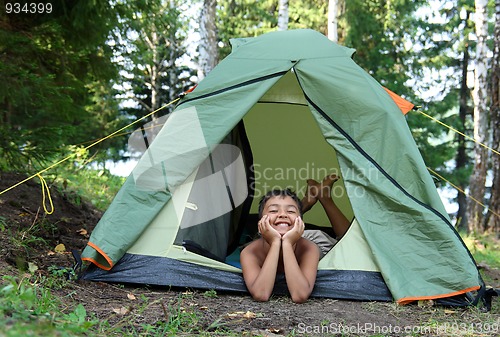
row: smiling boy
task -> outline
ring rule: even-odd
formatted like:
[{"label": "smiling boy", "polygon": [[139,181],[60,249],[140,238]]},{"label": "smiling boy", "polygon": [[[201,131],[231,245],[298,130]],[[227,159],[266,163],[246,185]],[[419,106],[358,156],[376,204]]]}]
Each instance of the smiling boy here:
[{"label": "smiling boy", "polygon": [[240,259],[242,267],[244,280],[249,291],[253,298],[258,301],[267,301],[272,293],[277,273],[284,273],[288,289],[293,301],[297,303],[305,302],[311,293],[315,282],[319,257],[319,250],[316,244],[302,237],[304,230],[304,224],[301,217],[301,204],[294,193],[289,190],[271,190],[262,200],[259,209],[260,220],[257,225],[261,238],[250,243],[241,253]]},{"label": "smiling boy", "polygon": [[267,301],[272,294],[277,274],[282,272],[285,276],[286,282],[292,301],[299,303],[307,301],[314,287],[320,255],[320,251],[317,245],[311,241],[303,237],[305,227],[302,218],[302,210],[307,211],[319,200],[323,206],[338,238],[342,237],[350,226],[349,222],[336,206],[331,198],[331,187],[338,177],[334,175],[329,175],[320,183],[313,180],[308,180],[308,192],[304,199],[304,204],[300,201],[295,193],[288,189],[270,191],[261,200],[259,206],[259,215],[258,230],[261,237],[251,243],[241,252],[240,259],[245,283],[252,297],[258,301]]}]

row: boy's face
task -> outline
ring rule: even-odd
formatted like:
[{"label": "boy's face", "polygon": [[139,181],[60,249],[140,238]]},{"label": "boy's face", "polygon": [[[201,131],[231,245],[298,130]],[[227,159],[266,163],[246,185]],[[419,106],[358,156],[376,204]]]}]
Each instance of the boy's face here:
[{"label": "boy's face", "polygon": [[300,216],[299,208],[297,204],[291,197],[287,196],[284,197],[280,196],[276,196],[270,198],[265,204],[263,211],[263,215],[268,215],[270,225],[279,232],[282,236],[291,229],[293,228],[296,218]]}]

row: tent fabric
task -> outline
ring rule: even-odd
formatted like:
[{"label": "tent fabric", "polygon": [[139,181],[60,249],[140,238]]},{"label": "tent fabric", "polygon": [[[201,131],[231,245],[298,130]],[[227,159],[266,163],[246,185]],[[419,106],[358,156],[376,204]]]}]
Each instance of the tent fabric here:
[{"label": "tent fabric", "polygon": [[[216,289],[220,291],[247,292],[241,273],[237,273],[216,269],[201,265],[180,261],[176,259],[140,255],[126,254],[122,257],[120,264],[108,272],[93,266],[85,274],[84,279],[100,282],[125,282],[135,284],[145,284],[158,286],[185,287],[187,283],[191,288]],[[351,270],[318,270],[316,285],[311,296],[318,297],[372,301],[393,301],[392,296],[379,272],[375,272]],[[285,278],[281,276],[277,280],[273,293],[280,295],[288,294]]]},{"label": "tent fabric", "polygon": [[[248,198],[239,198],[247,206],[231,205],[244,215],[239,221],[223,214],[218,218],[222,225],[204,228],[202,223],[188,224],[203,237],[203,233],[220,231],[223,236],[238,230],[248,212],[249,200],[254,199],[249,211],[254,213],[260,190],[279,184],[293,184],[297,178],[285,170],[293,167],[296,173],[303,169],[318,173],[315,179],[321,179],[318,168],[335,169],[342,178],[336,185],[340,188],[339,204],[351,220],[355,218],[366,251],[371,251],[370,264],[380,271],[339,270],[324,262],[320,264],[316,286],[324,297],[355,298],[347,289],[329,292],[328,288],[342,280],[339,275],[350,275],[349,284],[352,289],[360,289],[371,282],[357,275],[379,275],[392,299],[402,303],[422,299],[451,297],[479,289],[483,283],[472,257],[452,225],[410,132],[401,108],[384,88],[352,60],[353,50],[333,43],[324,36],[309,29],[269,33],[258,37],[232,40],[233,52],[200,82],[196,88],[182,99],[138,164],[95,229],[83,254],[83,258],[106,270],[97,273],[114,275],[114,280],[142,280],[136,273],[151,273],[157,283],[194,287],[197,273],[218,273],[223,262],[214,261],[204,266],[205,258],[196,259],[196,254],[186,263],[178,253],[183,240],[173,240],[193,210],[204,212],[193,199],[199,167],[210,157],[213,165],[218,160],[212,153],[242,121],[249,142],[239,150],[249,147],[251,154],[242,166],[249,167],[255,176],[250,179],[234,178],[248,185]],[[207,174],[216,174],[231,196],[229,176],[238,177],[230,173],[224,175],[210,166]],[[324,218],[316,217],[312,210],[311,223],[325,225]],[[219,200],[227,196],[213,192],[204,196]],[[158,249],[149,247],[144,255],[141,249],[149,242],[149,237]],[[216,255],[222,257],[233,250],[224,247]],[[141,267],[134,259],[151,261]],[[370,290],[362,292],[365,299],[370,299]],[[284,172],[289,175],[284,180],[278,175]],[[176,274],[185,272],[176,282]],[[236,139],[246,142],[246,135]],[[158,271],[146,270],[153,265]],[[228,145],[237,145],[233,138]]]}]

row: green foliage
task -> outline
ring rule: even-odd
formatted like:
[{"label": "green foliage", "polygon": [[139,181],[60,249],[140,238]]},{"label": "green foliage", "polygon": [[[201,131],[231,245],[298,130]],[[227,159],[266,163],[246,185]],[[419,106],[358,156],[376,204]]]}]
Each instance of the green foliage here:
[{"label": "green foliage", "polygon": [[478,264],[486,264],[488,268],[493,268],[500,269],[500,239],[495,236],[497,235],[490,233],[471,233],[467,234],[463,233],[461,235],[465,243],[472,254],[474,258]]},{"label": "green foliage", "polygon": [[[117,79],[116,84],[121,87],[119,95],[128,101],[127,108],[122,108],[122,112],[128,118],[139,118],[164,106],[189,89],[193,84],[190,77],[194,75],[194,70],[179,61],[183,58],[188,58],[186,47],[188,19],[181,9],[182,1],[170,1],[155,0],[147,1],[123,2],[120,25],[116,28],[112,37],[117,63],[122,70],[121,77]],[[171,111],[174,107],[169,107],[158,112],[155,117],[161,116]]]},{"label": "green foliage", "polygon": [[229,42],[230,38],[250,37],[254,37],[275,29],[277,22],[277,13],[278,15],[277,1],[273,0],[266,0],[257,2],[252,0],[220,0],[218,4],[217,16],[218,20],[217,26],[218,32],[218,37],[220,41],[219,58],[221,60],[230,53],[231,49]]},{"label": "green foliage", "polygon": [[404,45],[414,26],[413,17],[413,12],[426,1],[407,1],[403,0],[391,1],[370,1],[355,0],[346,2],[345,12],[339,21],[339,25],[342,31],[340,42],[345,45],[357,49],[353,59],[376,79],[393,91],[408,97],[411,91],[403,87],[409,76],[408,67],[408,61],[412,55],[413,51]]},{"label": "green foliage", "polygon": [[[0,168],[5,168],[28,171],[35,165],[43,166],[46,160],[57,154],[61,146],[94,138],[104,130],[107,122],[99,121],[88,107],[92,105],[92,91],[87,87],[91,83],[108,79],[115,75],[115,70],[110,60],[111,51],[104,42],[110,29],[116,20],[116,16],[108,2],[84,1],[80,0],[64,1],[60,0],[52,3],[54,11],[50,14],[30,15],[14,14],[2,16],[0,28],[0,76],[3,82],[0,91],[0,115],[2,122],[0,126]],[[93,133],[98,129],[102,130],[98,133]]]},{"label": "green foliage", "polygon": [[77,279],[77,276],[75,272],[72,268],[66,268],[54,266],[49,266],[48,270],[49,276],[42,279],[44,286],[50,289],[61,289],[68,285],[68,283]]},{"label": "green foliage", "polygon": [[51,335],[64,336],[86,336],[89,329],[98,322],[95,320],[88,320],[85,308],[80,303],[75,307],[73,311],[67,312],[61,311],[62,304],[49,291],[39,284],[31,284],[27,278],[23,278],[20,280],[10,276],[4,276],[0,285],[0,323],[6,336],[47,336]]},{"label": "green foliage", "polygon": [[7,224],[7,219],[5,217],[1,216],[0,217],[0,232],[1,232],[5,231]]},{"label": "green foliage", "polygon": [[216,290],[213,289],[205,291],[203,295],[208,298],[216,298],[218,297],[217,294]]},{"label": "green foliage", "polygon": [[74,148],[72,153],[76,153],[73,160],[58,166],[47,175],[46,179],[52,181],[63,195],[76,205],[82,205],[82,200],[88,201],[98,209],[104,211],[109,205],[116,194],[123,185],[125,178],[112,175],[106,168],[94,168],[89,165],[92,159],[87,151],[81,148]]},{"label": "green foliage", "polygon": [[327,21],[328,13],[328,1],[322,0],[298,0],[298,1],[289,1],[289,29],[313,29],[326,35],[328,23]]}]

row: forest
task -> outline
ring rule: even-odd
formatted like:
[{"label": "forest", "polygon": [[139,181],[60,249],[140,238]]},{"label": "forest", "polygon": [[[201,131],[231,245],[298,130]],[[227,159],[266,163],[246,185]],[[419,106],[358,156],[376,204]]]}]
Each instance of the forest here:
[{"label": "forest", "polygon": [[254,37],[270,31],[307,28],[319,31],[338,44],[355,49],[354,61],[384,86],[418,106],[406,116],[416,143],[437,186],[453,206],[452,217],[458,230],[471,233],[500,232],[500,0],[391,0],[366,1],[362,0],[140,0],[134,1],[50,0],[35,8],[26,1],[11,2],[3,0],[0,24],[0,171],[34,174],[56,164],[63,158],[79,158],[78,164],[107,170],[110,163],[134,159],[127,145],[131,123],[145,124],[170,113],[174,106],[169,104],[194,86],[231,52],[230,39],[237,37]]}]

